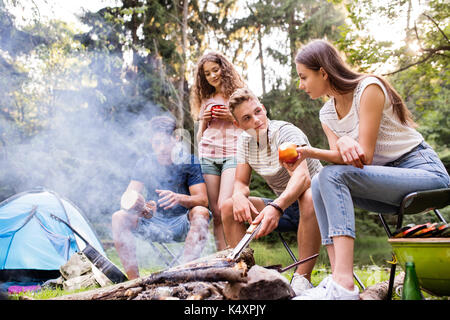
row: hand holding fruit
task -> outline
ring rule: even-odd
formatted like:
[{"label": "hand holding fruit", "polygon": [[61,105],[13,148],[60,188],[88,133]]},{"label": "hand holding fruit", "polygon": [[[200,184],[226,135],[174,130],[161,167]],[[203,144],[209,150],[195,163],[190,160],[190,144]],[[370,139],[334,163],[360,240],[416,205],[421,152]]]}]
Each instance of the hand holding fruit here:
[{"label": "hand holding fruit", "polygon": [[286,142],[280,145],[279,150],[279,160],[281,164],[288,172],[291,176],[300,163],[308,157],[306,153],[308,149],[307,145],[298,146],[293,143]]},{"label": "hand holding fruit", "polygon": [[299,155],[297,151],[297,145],[293,143],[287,142],[285,142],[280,145],[278,149],[279,159],[280,162],[293,163],[295,163],[299,157]]}]

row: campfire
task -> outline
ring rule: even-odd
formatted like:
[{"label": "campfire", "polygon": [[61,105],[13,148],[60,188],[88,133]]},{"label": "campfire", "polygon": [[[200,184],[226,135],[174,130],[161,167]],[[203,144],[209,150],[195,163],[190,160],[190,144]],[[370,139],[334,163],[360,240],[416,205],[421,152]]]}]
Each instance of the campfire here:
[{"label": "campfire", "polygon": [[252,249],[248,248],[243,251],[238,259],[234,260],[227,257],[232,250],[225,250],[189,263],[176,266],[147,276],[106,287],[69,295],[62,296],[54,299],[65,300],[201,300],[269,300],[288,299],[294,296],[293,291],[285,277],[275,269],[269,269],[256,265]]},{"label": "campfire", "polygon": [[[56,297],[50,300],[285,300],[293,298],[295,295],[286,277],[281,274],[300,263],[316,257],[315,255],[297,262],[289,266],[282,268],[278,265],[263,267],[255,264],[252,248],[245,248],[237,259],[229,259],[232,249],[224,250],[203,258],[154,273],[148,276],[88,291]],[[360,300],[382,300],[386,298],[388,287],[388,281],[383,281],[367,288],[360,295]],[[400,272],[394,279],[394,290],[403,285],[404,272]],[[20,299],[33,299],[23,295]]]}]

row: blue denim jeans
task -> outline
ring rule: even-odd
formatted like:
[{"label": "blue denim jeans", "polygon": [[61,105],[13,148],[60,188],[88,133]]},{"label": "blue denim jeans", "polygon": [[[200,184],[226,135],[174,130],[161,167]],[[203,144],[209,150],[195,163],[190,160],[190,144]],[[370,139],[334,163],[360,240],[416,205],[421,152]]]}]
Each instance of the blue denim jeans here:
[{"label": "blue denim jeans", "polygon": [[[183,242],[185,239],[190,229],[190,222],[188,217],[189,213],[189,209],[186,209],[186,214],[170,216],[160,211],[156,212],[153,217],[149,219],[142,217],[138,218],[138,224],[136,228],[133,232],[143,240],[151,241],[155,241],[167,243],[175,241],[176,242]],[[212,218],[212,212],[209,210],[209,222]]]},{"label": "blue denim jeans", "polygon": [[333,236],[349,236],[355,238],[355,229],[354,206],[376,213],[396,213],[404,196],[412,192],[432,189],[445,188],[450,185],[450,178],[444,166],[433,149],[426,142],[422,143],[396,160],[383,166],[375,165],[367,165],[360,169],[350,165],[332,165],[324,167],[312,180],[311,186],[315,210],[322,239],[322,244],[326,245],[331,244]]}]

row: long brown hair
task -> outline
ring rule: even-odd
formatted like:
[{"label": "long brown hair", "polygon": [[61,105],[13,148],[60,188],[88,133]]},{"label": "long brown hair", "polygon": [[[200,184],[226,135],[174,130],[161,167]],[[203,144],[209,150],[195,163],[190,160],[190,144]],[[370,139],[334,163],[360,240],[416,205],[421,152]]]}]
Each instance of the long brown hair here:
[{"label": "long brown hair", "polygon": [[200,111],[202,101],[212,97],[216,92],[215,87],[209,84],[204,74],[204,64],[207,62],[213,62],[218,64],[221,69],[221,85],[224,98],[228,99],[237,88],[241,88],[245,86],[245,82],[240,75],[235,69],[233,65],[223,54],[216,52],[209,52],[202,56],[197,64],[193,86],[191,92],[190,100],[191,112],[195,120],[196,119]]},{"label": "long brown hair", "polygon": [[386,80],[379,76],[375,75],[366,75],[352,71],[342,58],[337,49],[327,41],[323,40],[314,40],[301,49],[296,55],[295,62],[304,65],[309,69],[317,71],[322,67],[328,75],[331,87],[337,92],[343,94],[353,91],[361,80],[366,77],[371,76],[378,78],[385,87],[387,91],[388,97],[393,107],[393,110],[403,125],[415,126],[410,113],[399,94]]}]

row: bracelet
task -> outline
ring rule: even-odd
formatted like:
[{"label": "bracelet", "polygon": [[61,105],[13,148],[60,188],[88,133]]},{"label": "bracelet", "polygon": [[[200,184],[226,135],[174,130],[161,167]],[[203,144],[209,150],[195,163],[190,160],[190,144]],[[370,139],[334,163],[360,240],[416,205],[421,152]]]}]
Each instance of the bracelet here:
[{"label": "bracelet", "polygon": [[281,214],[282,216],[284,213],[284,212],[282,208],[277,204],[273,202],[270,202],[266,205],[269,205],[273,207],[278,210]]}]

